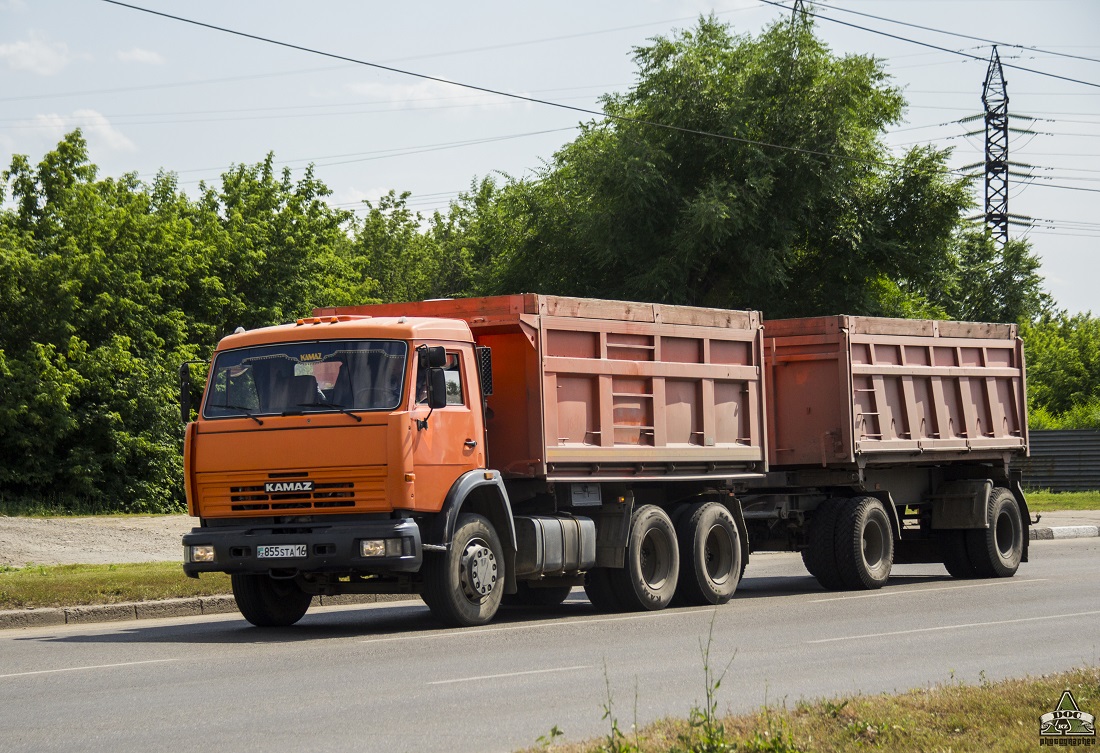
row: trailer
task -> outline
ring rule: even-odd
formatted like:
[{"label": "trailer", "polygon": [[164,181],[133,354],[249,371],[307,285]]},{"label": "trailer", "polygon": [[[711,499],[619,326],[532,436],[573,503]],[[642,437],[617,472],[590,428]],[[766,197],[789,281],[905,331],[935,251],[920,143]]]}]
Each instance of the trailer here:
[{"label": "trailer", "polygon": [[[200,524],[184,537],[186,573],[229,572],[241,612],[256,625],[290,625],[302,616],[314,594],[418,592],[439,619],[453,625],[484,624],[502,604],[558,604],[579,584],[601,611],[661,609],[673,602],[721,605],[733,596],[752,550],[800,550],[810,572],[827,588],[878,588],[886,582],[893,562],[943,562],[955,577],[1008,576],[1026,559],[1028,507],[1008,464],[1027,449],[1022,352],[1013,326],[840,317],[765,322],[754,312],[523,294],[497,297],[318,309],[297,323],[230,335],[219,343],[196,420],[186,426],[185,459],[188,505]],[[183,416],[192,417],[184,383]]]}]

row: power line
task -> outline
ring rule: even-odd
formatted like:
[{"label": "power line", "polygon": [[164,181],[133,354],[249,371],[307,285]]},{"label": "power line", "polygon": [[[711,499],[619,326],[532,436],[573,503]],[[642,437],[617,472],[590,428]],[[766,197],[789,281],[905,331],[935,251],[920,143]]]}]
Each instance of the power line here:
[{"label": "power line", "polygon": [[[984,58],[964,52],[901,36],[822,15],[812,11],[806,10],[807,14],[823,20],[875,34],[976,60],[986,62]],[[1004,63],[1003,67],[1010,68],[1096,88],[1100,88],[1100,83],[1085,81],[1022,66]],[[759,2],[789,11],[792,8],[774,0],[758,0]],[[116,2],[116,0],[102,0],[106,2]]]},{"label": "power line", "polygon": [[830,6],[830,10],[861,16],[902,26],[924,30],[973,41],[978,41],[998,46],[1030,51],[1055,56],[1077,59],[1092,62],[1100,63],[1100,59],[1066,53],[1062,53],[1030,46],[1007,43],[990,39],[898,20],[837,6]]},{"label": "power line", "polygon": [[693,135],[709,137],[732,142],[747,144],[807,155],[847,160],[851,162],[874,165],[883,165],[882,161],[766,142],[758,140],[699,130],[645,120],[518,94],[415,72],[346,56],[187,18],[115,0],[100,0],[105,3],[196,26],[248,39],[397,74],[494,95],[599,117]]}]

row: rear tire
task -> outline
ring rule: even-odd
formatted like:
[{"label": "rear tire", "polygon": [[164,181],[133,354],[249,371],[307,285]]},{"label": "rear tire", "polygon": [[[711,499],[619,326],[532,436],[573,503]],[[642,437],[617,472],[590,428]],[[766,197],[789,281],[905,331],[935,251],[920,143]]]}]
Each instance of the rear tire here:
[{"label": "rear tire", "polygon": [[945,567],[950,575],[957,579],[972,579],[977,576],[967,548],[966,531],[962,530],[943,530],[938,533]]},{"label": "rear tire", "polygon": [[616,590],[624,608],[632,611],[659,610],[668,606],[675,594],[679,572],[679,557],[676,533],[669,516],[660,508],[654,505],[644,505],[632,514],[624,568],[610,571],[611,584]]},{"label": "rear tire", "polygon": [[1018,504],[1008,488],[998,487],[992,490],[989,501],[989,515],[990,527],[986,529],[974,529],[966,531],[967,547],[975,573],[982,578],[1012,577],[1016,572],[1022,559],[1024,527]]},{"label": "rear tire", "polygon": [[503,550],[500,540],[490,522],[481,515],[462,513],[458,517],[451,543],[446,552],[439,553],[433,552],[426,553],[423,570],[424,574],[423,599],[437,619],[450,626],[466,627],[486,624],[494,617],[501,604],[505,578]]},{"label": "rear tire", "polygon": [[694,504],[679,517],[676,526],[679,551],[682,559],[676,592],[677,601],[689,605],[715,605],[728,603],[736,590],[742,570],[741,542],[736,521],[725,506],[717,502],[710,501]]},{"label": "rear tire", "polygon": [[505,606],[556,607],[563,603],[572,591],[572,586],[534,587],[525,581],[520,581],[517,585],[517,593],[504,595],[502,602]]},{"label": "rear tire", "polygon": [[239,610],[248,622],[258,627],[283,627],[293,625],[302,618],[310,605],[313,596],[303,591],[293,580],[274,579],[267,575],[246,573],[231,574],[232,591]]},{"label": "rear tire", "polygon": [[835,539],[836,526],[839,511],[846,504],[847,500],[834,498],[819,505],[809,522],[808,545],[802,552],[803,561],[809,573],[815,577],[825,590],[840,590],[844,584],[837,565]]},{"label": "rear tire", "polygon": [[888,580],[892,566],[894,551],[894,536],[889,514],[881,501],[875,497],[864,496],[850,499],[840,511],[836,526],[836,558],[839,574],[845,587],[852,590],[871,590],[881,588]]},{"label": "rear tire", "polygon": [[624,610],[624,606],[617,593],[610,577],[611,569],[604,567],[598,567],[590,570],[585,574],[584,589],[587,596],[594,609],[598,612],[605,613],[619,612]]}]

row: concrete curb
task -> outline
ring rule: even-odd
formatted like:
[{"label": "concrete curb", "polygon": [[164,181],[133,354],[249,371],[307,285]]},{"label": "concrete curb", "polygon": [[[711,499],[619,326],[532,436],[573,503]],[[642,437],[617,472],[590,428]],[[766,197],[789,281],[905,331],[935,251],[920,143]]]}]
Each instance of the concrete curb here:
[{"label": "concrete curb", "polygon": [[1039,526],[1030,528],[1030,540],[1047,540],[1077,538],[1094,537],[1100,536],[1100,526],[1092,525],[1078,525],[1076,526],[1061,526],[1051,527]]},{"label": "concrete curb", "polygon": [[[102,605],[0,611],[0,629],[44,627],[71,624],[82,624],[233,613],[238,611],[233,597],[229,595],[171,599],[142,602],[132,602]],[[407,594],[324,596],[314,598],[312,606],[326,606],[406,600],[417,597]]]}]

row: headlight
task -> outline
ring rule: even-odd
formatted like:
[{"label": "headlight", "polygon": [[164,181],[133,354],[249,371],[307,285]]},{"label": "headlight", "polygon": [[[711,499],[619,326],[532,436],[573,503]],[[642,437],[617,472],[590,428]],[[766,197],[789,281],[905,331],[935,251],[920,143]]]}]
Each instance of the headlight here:
[{"label": "headlight", "polygon": [[391,538],[389,539],[373,539],[360,541],[360,556],[365,557],[396,557],[402,555],[402,539],[398,538]]},{"label": "headlight", "polygon": [[213,545],[196,545],[185,548],[185,561],[195,563],[212,563],[216,561],[215,554],[215,549]]}]

